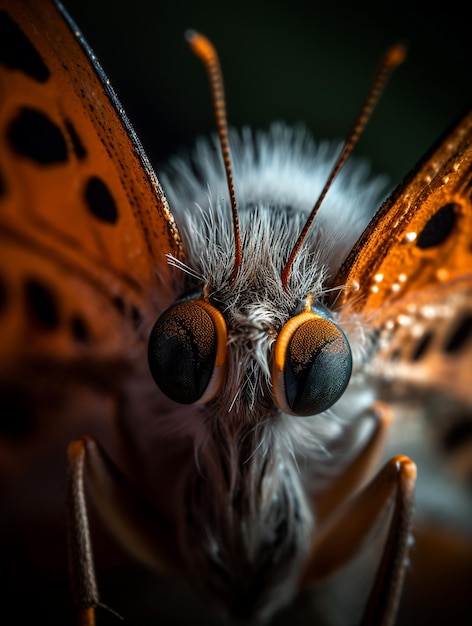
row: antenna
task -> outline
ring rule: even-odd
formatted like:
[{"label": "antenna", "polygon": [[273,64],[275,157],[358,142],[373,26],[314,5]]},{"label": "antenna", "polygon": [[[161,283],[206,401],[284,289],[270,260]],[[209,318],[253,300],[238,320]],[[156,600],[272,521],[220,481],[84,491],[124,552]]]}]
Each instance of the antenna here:
[{"label": "antenna", "polygon": [[192,50],[203,62],[206,68],[209,79],[218,136],[220,143],[225,168],[232,213],[235,248],[234,264],[230,280],[234,280],[239,270],[242,260],[242,253],[238,213],[232,173],[229,141],[224,90],[221,68],[216,50],[208,39],[195,31],[189,30],[185,36],[190,45]]},{"label": "antenna", "polygon": [[347,136],[342,150],[333,167],[325,185],[308,218],[281,274],[282,283],[284,291],[288,293],[288,281],[294,261],[300,250],[317,213],[328,191],[337,175],[354,148],[366,125],[376,105],[392,71],[403,62],[406,55],[406,49],[400,44],[396,44],[386,51],[374,76],[373,80],[358,114]]}]

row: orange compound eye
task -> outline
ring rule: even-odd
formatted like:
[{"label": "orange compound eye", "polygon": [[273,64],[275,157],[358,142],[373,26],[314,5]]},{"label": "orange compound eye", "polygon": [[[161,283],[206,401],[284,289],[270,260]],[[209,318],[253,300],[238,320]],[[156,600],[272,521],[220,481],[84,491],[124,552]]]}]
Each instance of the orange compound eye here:
[{"label": "orange compound eye", "polygon": [[348,341],[341,329],[331,320],[311,310],[305,310],[288,321],[281,330],[275,344],[272,377],[274,398],[276,403],[283,412],[298,416],[308,416],[323,412],[332,406],[341,397],[347,386],[352,372],[352,355]]},{"label": "orange compound eye", "polygon": [[226,364],[227,330],[225,321],[221,313],[206,300],[200,298],[180,302],[167,309],[158,319],[151,332],[148,345],[148,360],[151,373],[158,387],[171,399],[182,404],[205,403],[212,399],[220,389],[226,373]]}]

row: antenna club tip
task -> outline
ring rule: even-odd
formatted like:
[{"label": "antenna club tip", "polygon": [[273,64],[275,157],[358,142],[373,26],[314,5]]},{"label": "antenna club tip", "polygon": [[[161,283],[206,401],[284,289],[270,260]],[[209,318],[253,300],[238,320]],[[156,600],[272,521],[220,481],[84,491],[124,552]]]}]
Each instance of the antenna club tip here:
[{"label": "antenna club tip", "polygon": [[210,41],[203,35],[196,31],[192,29],[188,29],[185,33],[185,37],[190,46],[192,50],[198,57],[207,62],[212,60],[216,57],[216,53],[214,47]]},{"label": "antenna club tip", "polygon": [[387,58],[388,62],[391,67],[396,67],[403,63],[405,59],[407,54],[407,50],[406,46],[400,43],[397,43],[390,48],[387,52]]}]

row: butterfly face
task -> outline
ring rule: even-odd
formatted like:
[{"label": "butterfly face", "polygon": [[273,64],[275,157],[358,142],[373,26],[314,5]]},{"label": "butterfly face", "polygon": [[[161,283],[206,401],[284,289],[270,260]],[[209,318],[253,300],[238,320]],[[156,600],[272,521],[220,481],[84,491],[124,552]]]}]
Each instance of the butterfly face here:
[{"label": "butterfly face", "polygon": [[[88,517],[83,494],[84,484],[107,528],[98,551],[99,577],[109,562],[106,537],[112,532],[126,552],[165,577],[178,573],[202,592],[205,604],[241,618],[270,618],[292,602],[302,583],[310,588],[351,561],[390,505],[396,512],[386,527],[390,539],[375,557],[381,563],[362,623],[390,624],[395,617],[407,553],[414,469],[410,460],[396,455],[369,484],[382,449],[388,416],[377,400],[403,401],[411,396],[441,398],[433,418],[446,429],[451,407],[463,416],[471,413],[470,375],[472,300],[471,116],[466,116],[376,212],[385,191],[384,179],[371,176],[364,162],[348,161],[332,185],[286,274],[287,262],[339,155],[339,146],[314,142],[305,129],[276,124],[264,133],[230,131],[238,230],[235,225],[234,199],[225,168],[229,155],[216,138],[200,142],[194,154],[176,158],[156,177],[123,110],[89,47],[59,3],[0,2],[0,87],[5,95],[0,112],[0,300],[2,433],[0,471],[5,519],[2,545],[19,547],[22,530],[43,525],[60,530],[46,547],[52,558],[38,561],[60,577],[65,553],[64,517],[68,518],[72,588],[76,605],[97,605],[93,567],[87,564]],[[22,500],[37,504],[31,517],[23,516]],[[14,582],[22,577],[8,558],[9,575]],[[399,582],[391,587],[382,572],[386,567]],[[69,474],[66,480],[66,448],[70,441]],[[70,500],[64,503],[66,482]]]}]

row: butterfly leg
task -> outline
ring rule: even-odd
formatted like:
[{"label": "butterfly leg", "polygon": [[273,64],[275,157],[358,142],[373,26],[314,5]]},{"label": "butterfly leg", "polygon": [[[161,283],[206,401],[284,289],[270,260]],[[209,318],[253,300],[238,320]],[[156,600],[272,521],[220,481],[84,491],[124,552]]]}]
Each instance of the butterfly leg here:
[{"label": "butterfly leg", "polygon": [[389,406],[382,402],[376,402],[369,409],[365,417],[373,422],[373,427],[363,447],[325,492],[316,499],[316,512],[319,525],[330,517],[336,508],[344,503],[370,479],[379,463],[392,419],[392,412]]},{"label": "butterfly leg", "polygon": [[406,456],[396,456],[389,460],[377,475],[366,487],[332,515],[319,530],[302,582],[312,584],[316,581],[326,577],[351,560],[391,506],[393,507],[385,544],[368,602],[361,622],[362,626],[391,626],[395,617],[405,574],[413,507],[413,494],[416,475],[416,465]]},{"label": "butterfly leg", "polygon": [[130,484],[94,439],[87,437],[71,442],[69,449],[68,502],[67,508],[68,514],[69,562],[73,601],[76,608],[78,626],[95,626],[95,608],[102,605],[99,600],[93,557],[87,509],[86,489],[100,515],[108,528],[127,551],[138,560],[154,570],[168,570],[168,560],[163,558],[163,547],[159,537],[168,536],[168,529],[164,528],[157,516],[136,497]]},{"label": "butterfly leg", "polygon": [[398,606],[408,563],[408,552],[411,541],[411,533],[413,506],[414,487],[416,479],[416,466],[408,457],[396,456],[389,461],[382,472],[378,476],[378,485],[373,481],[374,489],[378,491],[372,495],[380,506],[388,490],[392,491],[390,498],[394,499],[394,510],[381,560],[362,621],[363,626],[390,626],[394,621]]},{"label": "butterfly leg", "polygon": [[95,610],[99,603],[99,598],[91,542],[84,483],[85,446],[81,440],[76,440],[69,447],[68,489],[67,516],[69,560],[69,571],[73,602],[76,613],[77,626],[95,626]]}]

